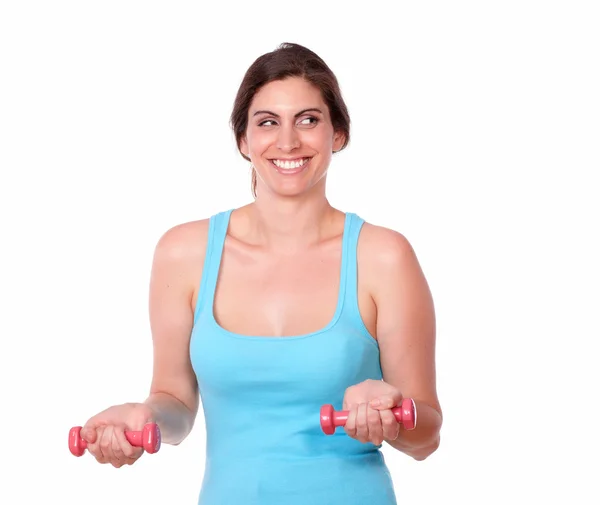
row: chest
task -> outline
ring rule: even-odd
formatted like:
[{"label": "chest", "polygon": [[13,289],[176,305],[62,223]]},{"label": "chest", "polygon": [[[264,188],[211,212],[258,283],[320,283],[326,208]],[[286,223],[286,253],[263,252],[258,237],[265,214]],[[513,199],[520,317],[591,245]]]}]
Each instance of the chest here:
[{"label": "chest", "polygon": [[300,254],[286,255],[268,255],[239,250],[234,247],[226,247],[221,262],[214,300],[213,313],[218,323],[227,330],[246,335],[271,336],[292,336],[314,332],[326,326],[332,319],[338,306],[342,276],[340,247],[324,247]]}]

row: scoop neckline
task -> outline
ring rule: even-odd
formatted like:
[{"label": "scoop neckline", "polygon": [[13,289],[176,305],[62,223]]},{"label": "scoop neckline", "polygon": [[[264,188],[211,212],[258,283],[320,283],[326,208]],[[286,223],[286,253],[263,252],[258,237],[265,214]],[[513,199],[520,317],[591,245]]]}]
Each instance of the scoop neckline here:
[{"label": "scoop neckline", "polygon": [[242,339],[257,341],[272,341],[276,342],[300,340],[316,336],[321,334],[335,327],[340,318],[344,304],[346,287],[347,255],[347,243],[349,239],[349,230],[352,213],[344,212],[344,229],[342,235],[342,246],[341,259],[339,269],[339,283],[336,307],[334,314],[325,326],[312,332],[287,336],[249,335],[231,331],[225,328],[219,324],[215,317],[214,311],[216,290],[218,283],[218,279],[222,261],[222,257],[232,212],[230,211],[227,216],[225,239],[223,241],[215,284],[210,301],[209,319],[212,326],[221,333],[231,338]]}]

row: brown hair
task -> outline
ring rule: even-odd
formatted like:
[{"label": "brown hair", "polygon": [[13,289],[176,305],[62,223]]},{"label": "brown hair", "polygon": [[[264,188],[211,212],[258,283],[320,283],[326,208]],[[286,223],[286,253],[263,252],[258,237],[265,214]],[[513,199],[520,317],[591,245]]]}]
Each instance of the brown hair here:
[{"label": "brown hair", "polygon": [[[348,145],[350,138],[350,119],[347,108],[342,96],[336,76],[321,58],[312,51],[298,44],[292,43],[282,43],[274,51],[264,54],[255,60],[246,72],[238,91],[230,118],[230,124],[235,136],[238,151],[248,125],[248,112],[253,99],[260,88],[270,82],[291,77],[301,77],[321,90],[323,98],[329,109],[334,131],[343,133],[345,140],[340,150],[344,149]],[[253,168],[251,186],[252,194],[256,199],[256,189],[257,179],[256,172]],[[251,160],[240,151],[243,158],[249,161]]]}]

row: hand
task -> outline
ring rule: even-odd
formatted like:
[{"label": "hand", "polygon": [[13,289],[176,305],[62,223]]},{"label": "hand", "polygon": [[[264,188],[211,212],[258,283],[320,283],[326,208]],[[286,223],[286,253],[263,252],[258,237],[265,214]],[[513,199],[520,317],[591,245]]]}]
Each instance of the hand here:
[{"label": "hand", "polygon": [[87,449],[96,459],[99,463],[110,464],[116,468],[135,463],[144,452],[142,448],[132,447],[125,437],[124,432],[130,430],[135,431],[143,429],[144,425],[150,422],[154,422],[153,412],[147,405],[140,403],[128,403],[111,407],[90,418],[82,428],[80,435],[88,444]]},{"label": "hand", "polygon": [[399,436],[400,426],[391,409],[402,404],[403,396],[398,389],[383,381],[370,379],[347,388],[343,400],[343,410],[350,411],[344,429],[349,436],[364,443],[370,442],[376,445],[381,445],[384,439],[395,440]]}]

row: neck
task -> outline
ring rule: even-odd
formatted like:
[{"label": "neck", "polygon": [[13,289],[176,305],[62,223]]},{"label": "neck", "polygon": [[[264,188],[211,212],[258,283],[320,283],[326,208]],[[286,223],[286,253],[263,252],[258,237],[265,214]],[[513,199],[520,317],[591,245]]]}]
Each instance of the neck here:
[{"label": "neck", "polygon": [[285,253],[295,252],[305,249],[318,242],[324,237],[331,228],[337,212],[330,204],[324,195],[306,195],[302,198],[284,198],[268,194],[261,196],[252,204],[248,207],[249,232],[253,238],[253,242],[260,244],[270,250]]}]

